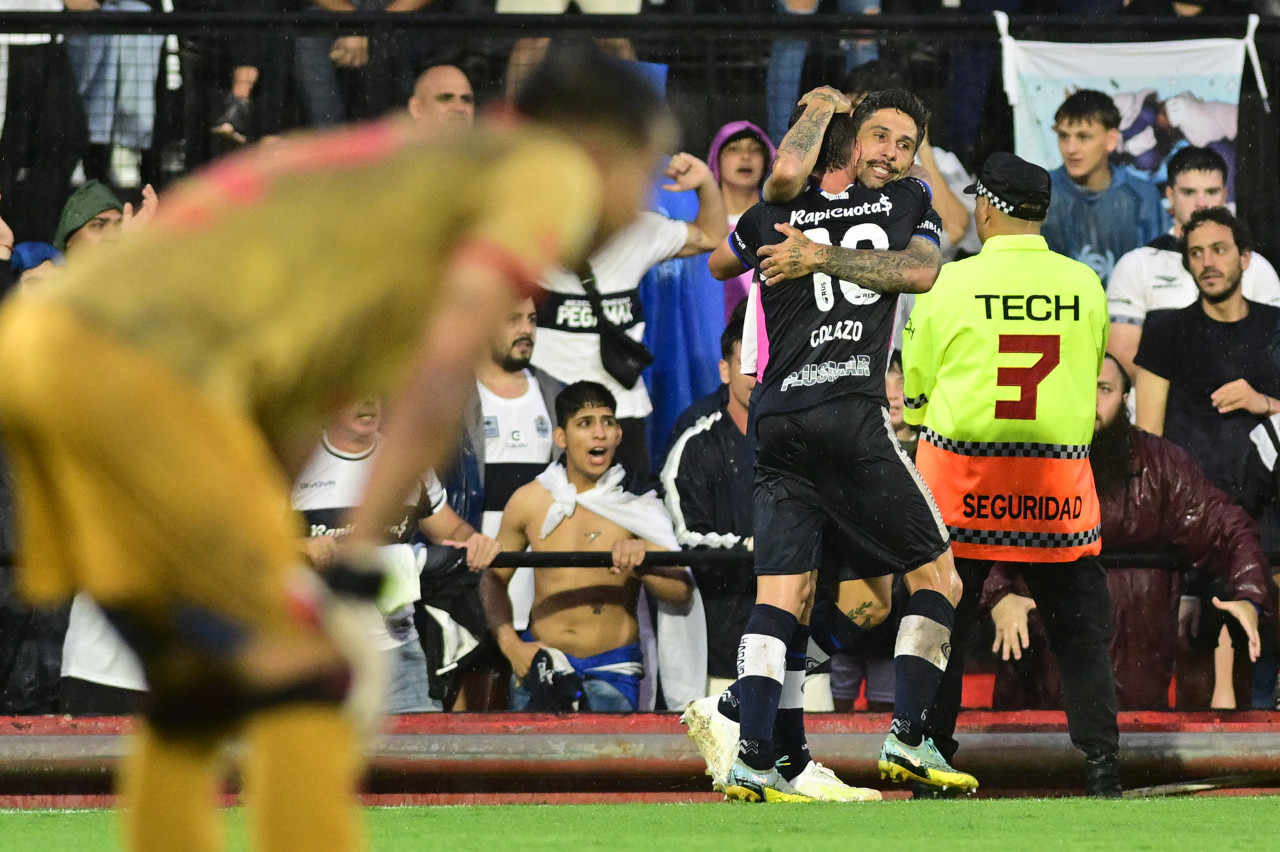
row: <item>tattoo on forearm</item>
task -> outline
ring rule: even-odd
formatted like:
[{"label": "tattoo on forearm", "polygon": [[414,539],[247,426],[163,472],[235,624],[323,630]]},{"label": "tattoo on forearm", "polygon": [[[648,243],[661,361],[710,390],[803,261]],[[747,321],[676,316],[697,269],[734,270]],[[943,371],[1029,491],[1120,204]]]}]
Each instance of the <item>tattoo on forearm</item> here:
[{"label": "tattoo on forearm", "polygon": [[785,135],[779,149],[779,153],[788,153],[804,161],[814,154],[816,148],[820,143],[835,111],[827,106],[811,115],[804,115]]},{"label": "tattoo on forearm", "polygon": [[913,292],[919,284],[915,274],[924,271],[931,271],[936,274],[941,264],[940,249],[929,240],[921,238],[912,240],[906,249],[899,251],[869,250],[824,246],[818,249],[818,269],[834,277],[855,283],[867,289],[883,293]]}]

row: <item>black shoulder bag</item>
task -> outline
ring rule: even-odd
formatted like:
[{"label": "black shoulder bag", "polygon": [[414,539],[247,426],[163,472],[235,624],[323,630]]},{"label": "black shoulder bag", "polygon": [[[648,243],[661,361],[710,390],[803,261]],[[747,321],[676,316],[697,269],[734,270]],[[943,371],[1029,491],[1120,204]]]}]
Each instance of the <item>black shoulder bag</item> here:
[{"label": "black shoulder bag", "polygon": [[603,309],[602,297],[598,289],[594,273],[589,265],[585,264],[578,274],[586,295],[597,321],[597,329],[599,334],[602,364],[606,372],[627,389],[634,388],[642,373],[654,360],[653,354],[644,344],[633,339],[622,329],[609,321]]}]

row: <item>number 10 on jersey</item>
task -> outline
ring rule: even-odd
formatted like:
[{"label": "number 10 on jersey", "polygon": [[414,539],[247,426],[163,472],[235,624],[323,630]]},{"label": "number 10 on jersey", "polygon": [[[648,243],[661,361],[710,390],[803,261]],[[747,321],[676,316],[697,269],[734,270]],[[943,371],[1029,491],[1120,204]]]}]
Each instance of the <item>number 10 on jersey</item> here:
[{"label": "number 10 on jersey", "polygon": [[[853,225],[845,232],[840,242],[841,248],[872,250],[889,250],[889,239],[887,233],[879,224],[864,222]],[[834,281],[830,275],[820,272],[812,273],[815,301],[819,310],[828,311],[835,305]],[[856,305],[869,304],[879,299],[880,294],[862,287],[856,283],[838,279],[842,293],[849,302]],[[802,233],[813,242],[828,246],[832,245],[830,233],[827,228],[812,228]]]}]

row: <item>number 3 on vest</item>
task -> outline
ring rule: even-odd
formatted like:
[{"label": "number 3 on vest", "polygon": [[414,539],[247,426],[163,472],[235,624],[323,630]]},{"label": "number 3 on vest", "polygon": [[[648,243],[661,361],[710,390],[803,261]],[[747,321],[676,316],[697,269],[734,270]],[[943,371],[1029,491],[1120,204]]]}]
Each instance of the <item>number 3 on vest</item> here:
[{"label": "number 3 on vest", "polygon": [[1009,334],[999,336],[999,352],[1003,354],[1037,354],[1041,356],[1035,363],[1027,367],[1000,367],[997,372],[997,385],[1001,387],[1016,387],[1020,391],[1018,400],[1001,400],[996,402],[994,418],[1001,420],[1035,420],[1037,411],[1038,386],[1060,362],[1060,335]]}]

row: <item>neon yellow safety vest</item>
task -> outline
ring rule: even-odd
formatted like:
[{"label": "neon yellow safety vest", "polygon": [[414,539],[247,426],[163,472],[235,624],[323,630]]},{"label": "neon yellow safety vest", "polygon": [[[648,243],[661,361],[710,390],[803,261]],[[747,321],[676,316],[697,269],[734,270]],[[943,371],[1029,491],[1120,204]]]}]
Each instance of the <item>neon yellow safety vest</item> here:
[{"label": "neon yellow safety vest", "polygon": [[951,533],[954,552],[960,557],[1031,562],[1066,562],[1100,551],[1100,513],[1088,456],[1096,410],[1096,386],[1109,328],[1106,295],[1096,274],[1088,266],[1050,251],[1040,235],[1011,235],[990,237],[978,256],[945,265],[931,291],[918,297],[904,336],[906,420],[923,426],[916,463],[933,493]]}]

